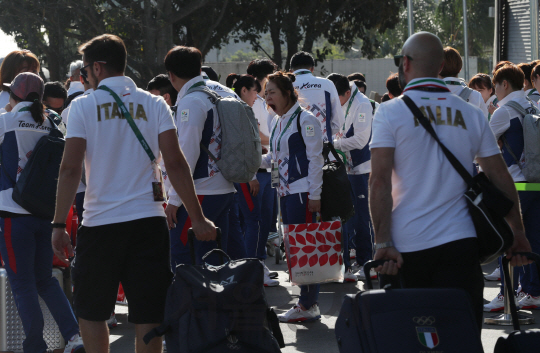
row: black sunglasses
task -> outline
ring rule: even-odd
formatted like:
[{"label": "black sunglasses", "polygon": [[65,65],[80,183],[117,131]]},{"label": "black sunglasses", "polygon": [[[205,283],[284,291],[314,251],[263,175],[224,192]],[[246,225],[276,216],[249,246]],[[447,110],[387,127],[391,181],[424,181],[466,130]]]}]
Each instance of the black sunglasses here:
[{"label": "black sunglasses", "polygon": [[413,58],[407,55],[396,55],[395,54],[394,59],[395,66],[399,67],[400,63],[400,61],[403,57],[407,57],[408,59],[412,61],[413,59]]},{"label": "black sunglasses", "polygon": [[[92,63],[89,64],[85,66],[80,69],[80,73],[81,75],[85,80],[86,82],[88,79],[88,73],[85,69],[90,66],[94,64]],[[99,63],[106,64],[107,62],[105,61],[95,61]]]}]

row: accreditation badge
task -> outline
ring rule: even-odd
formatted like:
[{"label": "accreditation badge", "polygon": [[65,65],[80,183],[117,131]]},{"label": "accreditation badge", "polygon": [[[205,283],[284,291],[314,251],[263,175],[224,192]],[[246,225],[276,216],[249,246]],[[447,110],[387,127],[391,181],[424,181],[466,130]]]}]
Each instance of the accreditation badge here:
[{"label": "accreditation badge", "polygon": [[274,188],[278,188],[279,186],[279,165],[277,161],[272,160],[271,165],[271,187]]},{"label": "accreditation badge", "polygon": [[165,191],[163,175],[162,171],[160,167],[157,163],[152,163],[153,167],[154,180],[152,183],[152,189],[153,193],[154,201],[159,202],[164,202],[165,200]]}]

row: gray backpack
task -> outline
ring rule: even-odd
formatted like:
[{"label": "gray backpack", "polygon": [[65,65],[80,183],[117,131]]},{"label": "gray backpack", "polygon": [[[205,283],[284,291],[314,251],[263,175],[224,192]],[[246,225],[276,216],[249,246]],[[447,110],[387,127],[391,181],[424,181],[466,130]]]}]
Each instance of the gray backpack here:
[{"label": "gray backpack", "polygon": [[466,101],[467,102],[469,102],[469,98],[471,94],[473,91],[474,90],[468,87],[464,87],[460,93],[459,92],[459,97]]},{"label": "gray backpack", "polygon": [[518,103],[514,101],[511,101],[506,104],[520,113],[523,117],[524,147],[523,155],[524,159],[523,165],[518,159],[518,156],[512,151],[506,139],[502,139],[504,144],[516,163],[518,165],[527,181],[533,183],[540,183],[540,111],[531,101],[531,105],[535,111],[534,115],[529,113]]},{"label": "gray backpack", "polygon": [[205,86],[198,86],[190,89],[187,94],[195,92],[202,92],[208,95],[212,103],[215,104],[220,122],[222,135],[221,140],[221,159],[216,158],[206,147],[201,144],[201,148],[206,151],[211,159],[215,161],[220,171],[226,180],[237,183],[246,183],[252,180],[260,167],[262,159],[262,150],[258,127],[258,123],[251,108],[244,102],[231,97],[223,98]]}]

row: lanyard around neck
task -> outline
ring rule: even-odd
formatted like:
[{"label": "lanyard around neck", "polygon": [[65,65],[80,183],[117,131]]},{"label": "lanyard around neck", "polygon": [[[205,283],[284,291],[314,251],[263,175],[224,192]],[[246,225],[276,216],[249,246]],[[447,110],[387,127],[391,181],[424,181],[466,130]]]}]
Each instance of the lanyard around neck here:
[{"label": "lanyard around neck", "polygon": [[536,92],[537,92],[536,88],[533,88],[528,94],[527,96],[529,97]]},{"label": "lanyard around neck", "polygon": [[300,71],[294,75],[298,76],[308,74],[312,74],[312,72],[308,70],[302,70],[304,71]]},{"label": "lanyard around neck", "polygon": [[196,87],[202,86],[206,84],[205,83],[204,81],[200,81],[196,83],[191,86],[188,90],[188,91]]},{"label": "lanyard around neck", "polygon": [[[298,107],[294,113],[292,115],[280,136],[277,143],[277,150],[279,153],[280,149],[280,143],[283,136],[286,131],[289,127],[296,116],[300,114],[301,110],[301,107]],[[270,147],[270,151],[273,152],[273,144],[275,131],[279,122],[277,122],[272,132],[271,139]],[[301,133],[301,131],[298,132]]]},{"label": "lanyard around neck", "polygon": [[352,96],[350,97],[348,105],[345,116],[345,120],[347,118],[349,111],[352,105],[354,99],[359,90],[356,88]]},{"label": "lanyard around neck", "polygon": [[143,148],[149,157],[152,163],[156,163],[156,159],[153,153],[145,139],[135,123],[131,115],[117,94],[105,85],[103,85],[98,87],[99,90],[103,90],[109,92],[113,97],[129,125],[132,129]]}]

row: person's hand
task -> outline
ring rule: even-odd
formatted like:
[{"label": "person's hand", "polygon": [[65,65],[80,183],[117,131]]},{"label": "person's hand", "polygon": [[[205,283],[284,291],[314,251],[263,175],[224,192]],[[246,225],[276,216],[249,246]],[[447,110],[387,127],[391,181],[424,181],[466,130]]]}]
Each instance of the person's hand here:
[{"label": "person's hand", "polygon": [[256,197],[259,192],[260,188],[260,185],[257,179],[250,181],[249,184],[251,195],[254,197]]},{"label": "person's hand", "polygon": [[69,266],[70,265],[69,260],[66,256],[65,251],[66,247],[70,257],[74,257],[74,254],[70,238],[65,228],[53,228],[52,237],[52,247],[54,253],[60,261]]},{"label": "person's hand", "polygon": [[216,240],[216,230],[215,226],[213,222],[205,218],[201,221],[192,223],[192,229],[194,233],[197,240],[202,241],[209,241]]},{"label": "person's hand", "polygon": [[492,113],[498,108],[492,104],[494,103],[490,103],[488,107],[487,108],[487,109],[490,114],[494,114]]},{"label": "person's hand", "polygon": [[321,210],[321,201],[319,200],[309,200],[308,203],[308,210],[313,213],[316,212],[320,212]]},{"label": "person's hand", "polygon": [[514,240],[513,244],[510,249],[506,253],[506,258],[509,259],[512,266],[523,266],[534,262],[521,255],[516,255],[516,253],[521,252],[532,252],[531,247],[529,242],[525,236],[524,231],[514,231]]},{"label": "person's hand", "polygon": [[5,112],[10,112],[12,111],[12,107],[10,103],[7,103],[5,107],[3,108],[7,111]]},{"label": "person's hand", "polygon": [[175,228],[176,227],[177,219],[176,215],[179,208],[178,206],[173,205],[169,203],[166,208],[165,211],[167,222],[169,229]]},{"label": "person's hand", "polygon": [[383,266],[379,266],[374,270],[383,275],[397,275],[399,270],[402,266],[404,261],[400,252],[394,247],[386,247],[388,248],[378,249],[374,256],[374,260],[388,260]]}]

